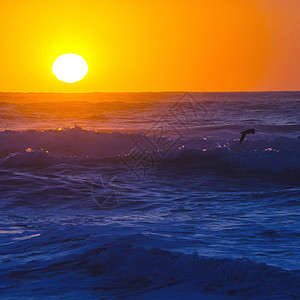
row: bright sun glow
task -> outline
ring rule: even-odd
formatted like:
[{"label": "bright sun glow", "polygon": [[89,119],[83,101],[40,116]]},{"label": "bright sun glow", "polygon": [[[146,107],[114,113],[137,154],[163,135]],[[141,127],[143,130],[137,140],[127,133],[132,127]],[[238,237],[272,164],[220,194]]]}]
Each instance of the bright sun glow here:
[{"label": "bright sun glow", "polygon": [[69,83],[71,83],[79,81],[87,74],[88,70],[88,66],[85,60],[80,56],[76,54],[65,54],[58,57],[53,64],[52,70],[55,76],[60,80]]}]

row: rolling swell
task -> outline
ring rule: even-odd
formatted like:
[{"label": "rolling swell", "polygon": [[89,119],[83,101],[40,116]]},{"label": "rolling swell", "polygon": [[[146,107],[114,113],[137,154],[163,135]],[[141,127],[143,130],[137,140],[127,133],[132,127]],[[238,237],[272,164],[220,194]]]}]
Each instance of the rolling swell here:
[{"label": "rolling swell", "polygon": [[[160,168],[178,167],[187,169],[189,168],[243,175],[263,175],[299,177],[300,171],[300,137],[291,138],[279,136],[271,139],[256,139],[245,142],[241,145],[237,139],[189,137],[182,139],[169,150],[166,155],[157,154],[148,144],[143,133],[105,133],[85,130],[79,127],[70,129],[38,131],[33,130],[23,131],[4,131],[0,133],[0,149],[1,165],[8,168],[29,167],[40,167],[61,164],[81,164],[90,162],[112,164],[115,168],[120,163],[119,156],[129,155],[132,144],[139,140],[150,154],[153,160],[153,166]],[[169,137],[165,137],[169,141],[173,140]]]},{"label": "rolling swell", "polygon": [[[269,299],[273,296],[282,299],[297,299],[300,295],[300,271],[287,271],[278,267],[269,266],[263,263],[256,263],[246,258],[238,259],[225,259],[200,257],[197,253],[189,254],[167,251],[156,248],[147,249],[129,242],[115,242],[104,245],[92,243],[88,244],[88,237],[74,239],[70,238],[61,240],[53,239],[44,245],[42,240],[40,246],[55,252],[56,247],[63,248],[60,255],[53,255],[52,259],[41,262],[38,257],[38,251],[35,255],[35,244],[33,244],[33,257],[25,263],[20,263],[18,269],[12,270],[8,267],[3,269],[2,274],[10,277],[13,281],[23,278],[18,289],[23,289],[30,279],[32,284],[27,287],[26,292],[29,296],[32,292],[36,297],[40,293],[59,294],[60,289],[64,289],[64,293],[72,292],[65,287],[63,282],[72,281],[74,286],[78,285],[85,289],[104,291],[112,296],[122,293],[125,299],[155,290],[179,285],[183,291],[188,291],[191,287],[200,294],[207,294],[235,296],[239,299],[245,298],[250,299]],[[48,279],[39,280],[39,274],[45,274],[47,271]],[[32,241],[23,241],[25,246]],[[57,286],[51,286],[54,279]],[[10,261],[5,261],[4,265],[9,265]],[[36,237],[35,241],[43,238]],[[4,292],[6,285],[3,281]],[[41,287],[39,281],[43,282]]]}]

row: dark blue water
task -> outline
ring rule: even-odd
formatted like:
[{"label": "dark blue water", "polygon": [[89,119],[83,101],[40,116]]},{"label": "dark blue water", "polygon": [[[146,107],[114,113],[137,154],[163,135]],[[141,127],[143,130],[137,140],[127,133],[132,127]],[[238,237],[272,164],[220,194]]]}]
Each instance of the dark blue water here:
[{"label": "dark blue water", "polygon": [[[300,295],[300,121],[300,93],[213,93],[185,95],[182,99],[180,94],[137,94],[108,95],[76,96],[75,102],[60,97],[58,102],[50,104],[46,95],[14,99],[9,95],[2,95],[0,146],[1,165],[0,170],[1,216],[0,220],[1,298],[6,299],[79,299],[297,299]],[[247,136],[243,143],[239,145],[240,131],[254,127],[256,132]]]}]

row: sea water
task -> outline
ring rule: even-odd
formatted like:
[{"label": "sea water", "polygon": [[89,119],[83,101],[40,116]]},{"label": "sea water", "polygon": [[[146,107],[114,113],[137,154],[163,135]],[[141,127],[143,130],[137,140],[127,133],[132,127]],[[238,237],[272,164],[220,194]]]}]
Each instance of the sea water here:
[{"label": "sea water", "polygon": [[[300,299],[300,92],[232,93],[179,93],[170,93],[25,94],[0,93],[0,193],[1,197],[0,240],[0,299],[263,299]],[[240,145],[240,131],[253,128],[256,134],[248,134]]]}]

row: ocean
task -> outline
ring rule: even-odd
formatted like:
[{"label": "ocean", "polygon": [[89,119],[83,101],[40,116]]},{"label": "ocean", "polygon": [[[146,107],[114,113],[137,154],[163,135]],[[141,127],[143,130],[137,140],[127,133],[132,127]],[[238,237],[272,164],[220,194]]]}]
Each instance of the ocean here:
[{"label": "ocean", "polygon": [[[202,93],[160,93],[98,93],[86,94],[0,93],[0,193],[1,197],[0,222],[0,299],[277,299],[300,299],[300,92]],[[255,128],[255,134],[247,134],[244,141],[240,143],[241,131]]]}]

